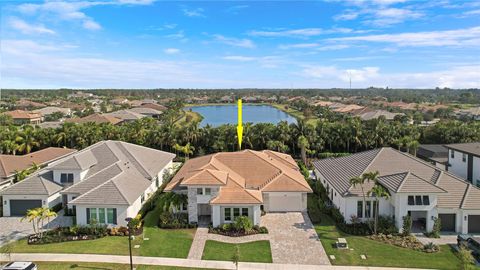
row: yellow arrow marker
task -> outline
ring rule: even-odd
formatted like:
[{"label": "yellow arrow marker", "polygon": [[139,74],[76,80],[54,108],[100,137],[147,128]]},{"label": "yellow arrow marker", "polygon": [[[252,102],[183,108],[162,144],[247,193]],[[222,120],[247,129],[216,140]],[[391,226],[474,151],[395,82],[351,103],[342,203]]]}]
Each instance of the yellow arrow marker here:
[{"label": "yellow arrow marker", "polygon": [[242,115],[242,101],[240,98],[237,103],[238,109],[238,118],[237,133],[239,149],[241,149],[242,140],[243,134]]}]

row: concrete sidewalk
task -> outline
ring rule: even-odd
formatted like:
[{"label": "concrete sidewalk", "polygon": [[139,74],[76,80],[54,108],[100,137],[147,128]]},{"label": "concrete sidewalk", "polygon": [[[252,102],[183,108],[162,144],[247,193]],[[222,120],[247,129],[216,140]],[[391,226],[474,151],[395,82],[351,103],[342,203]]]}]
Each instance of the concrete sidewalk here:
[{"label": "concrete sidewalk", "polygon": [[[5,254],[0,254],[0,261],[27,261],[40,262],[44,261],[57,262],[87,262],[110,263],[114,263],[129,264],[129,256],[105,255],[83,254],[55,254],[51,253],[47,254],[41,253],[13,253],[9,255]],[[145,257],[133,256],[133,262],[137,265],[158,265],[197,268],[210,269],[236,269],[232,262],[224,261],[214,261],[156,257]],[[239,269],[244,270],[399,270],[401,269],[406,270],[409,268],[366,267],[368,266],[341,266],[319,265],[305,265],[283,264],[253,263],[239,263]],[[422,270],[420,269],[408,269],[411,270]]]}]

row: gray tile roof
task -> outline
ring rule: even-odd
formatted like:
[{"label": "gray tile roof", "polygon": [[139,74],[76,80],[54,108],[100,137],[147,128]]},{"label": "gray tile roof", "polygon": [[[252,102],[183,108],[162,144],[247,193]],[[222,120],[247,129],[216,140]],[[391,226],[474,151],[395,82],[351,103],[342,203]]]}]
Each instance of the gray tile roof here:
[{"label": "gray tile roof", "polygon": [[478,156],[480,156],[480,142],[474,142],[472,143],[466,143],[452,144],[444,145],[448,148],[456,150],[462,152],[472,154]]},{"label": "gray tile roof", "polygon": [[53,174],[51,171],[47,171],[43,170],[29,177],[24,180],[17,183],[1,191],[0,190],[0,195],[51,195],[56,193],[62,189],[62,186],[53,182]]},{"label": "gray tile roof", "polygon": [[[347,157],[318,160],[313,162],[315,167],[339,193],[345,196],[359,196],[361,193],[359,187],[351,187],[349,181],[352,177],[362,175],[363,172],[370,172],[377,171],[380,173],[379,178],[380,183],[391,191],[402,192],[409,192],[413,193],[419,190],[426,193],[438,193],[438,199],[437,206],[441,208],[453,208],[480,209],[480,203],[475,204],[480,198],[480,189],[447,172],[444,171],[418,158],[391,148],[383,148],[375,150],[368,151],[351,155]],[[374,183],[367,183],[364,190],[369,190]]]},{"label": "gray tile roof", "polygon": [[417,155],[421,157],[436,158],[448,158],[448,150],[444,145],[440,144],[424,144],[420,145],[417,151]]},{"label": "gray tile roof", "polygon": [[70,158],[68,158],[63,161],[51,166],[51,169],[58,170],[85,170],[91,167],[97,163],[97,160],[91,151],[82,151],[75,155],[74,155]]}]

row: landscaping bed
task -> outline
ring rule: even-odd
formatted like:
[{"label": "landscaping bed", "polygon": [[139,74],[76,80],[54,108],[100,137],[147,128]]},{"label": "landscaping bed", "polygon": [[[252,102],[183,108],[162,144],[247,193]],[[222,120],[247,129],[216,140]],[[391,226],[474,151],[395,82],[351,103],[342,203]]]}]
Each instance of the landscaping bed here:
[{"label": "landscaping bed", "polygon": [[227,223],[217,227],[209,227],[209,233],[218,234],[233,237],[238,237],[257,234],[264,234],[268,233],[268,229],[265,227],[253,226],[252,221],[248,217],[244,216],[240,216],[235,219],[234,223]]},{"label": "landscaping bed", "polygon": [[392,245],[419,251],[423,251],[429,253],[438,252],[439,250],[438,246],[431,244],[425,245],[418,241],[416,237],[411,235],[405,236],[388,234],[390,235],[380,234],[367,236],[367,238],[377,241]]}]

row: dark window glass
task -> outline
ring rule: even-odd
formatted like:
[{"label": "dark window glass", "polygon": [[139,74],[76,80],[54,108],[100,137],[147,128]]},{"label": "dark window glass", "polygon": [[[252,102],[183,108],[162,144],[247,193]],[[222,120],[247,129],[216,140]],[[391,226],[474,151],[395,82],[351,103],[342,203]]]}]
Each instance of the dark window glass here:
[{"label": "dark window glass", "polygon": [[413,196],[408,196],[408,205],[415,205],[414,198]]},{"label": "dark window glass", "polygon": [[363,216],[363,201],[358,201],[357,204],[357,216],[358,218],[362,218]]},{"label": "dark window glass", "polygon": [[202,195],[203,193],[203,189],[201,188],[197,188],[197,195]]},{"label": "dark window glass", "polygon": [[242,208],[242,216],[247,216],[248,218],[248,210],[250,209],[246,208]]},{"label": "dark window glass", "polygon": [[73,183],[73,174],[67,173],[62,173],[60,176],[61,179],[60,180],[61,183]]},{"label": "dark window glass", "polygon": [[454,158],[454,151],[452,150],[450,150],[451,156],[451,158]]},{"label": "dark window glass", "polygon": [[225,208],[224,211],[224,217],[225,221],[231,221],[231,208]]},{"label": "dark window glass", "polygon": [[466,162],[466,159],[467,155],[463,153],[462,156],[462,161],[465,162]]},{"label": "dark window glass", "polygon": [[238,217],[240,216],[240,208],[233,208],[234,220]]},{"label": "dark window glass", "polygon": [[430,205],[429,198],[429,196],[423,196],[423,205]]},{"label": "dark window glass", "polygon": [[371,216],[371,202],[369,201],[366,202],[365,212],[365,216],[366,218],[370,218]]},{"label": "dark window glass", "polygon": [[415,196],[415,205],[422,205],[422,196]]}]

